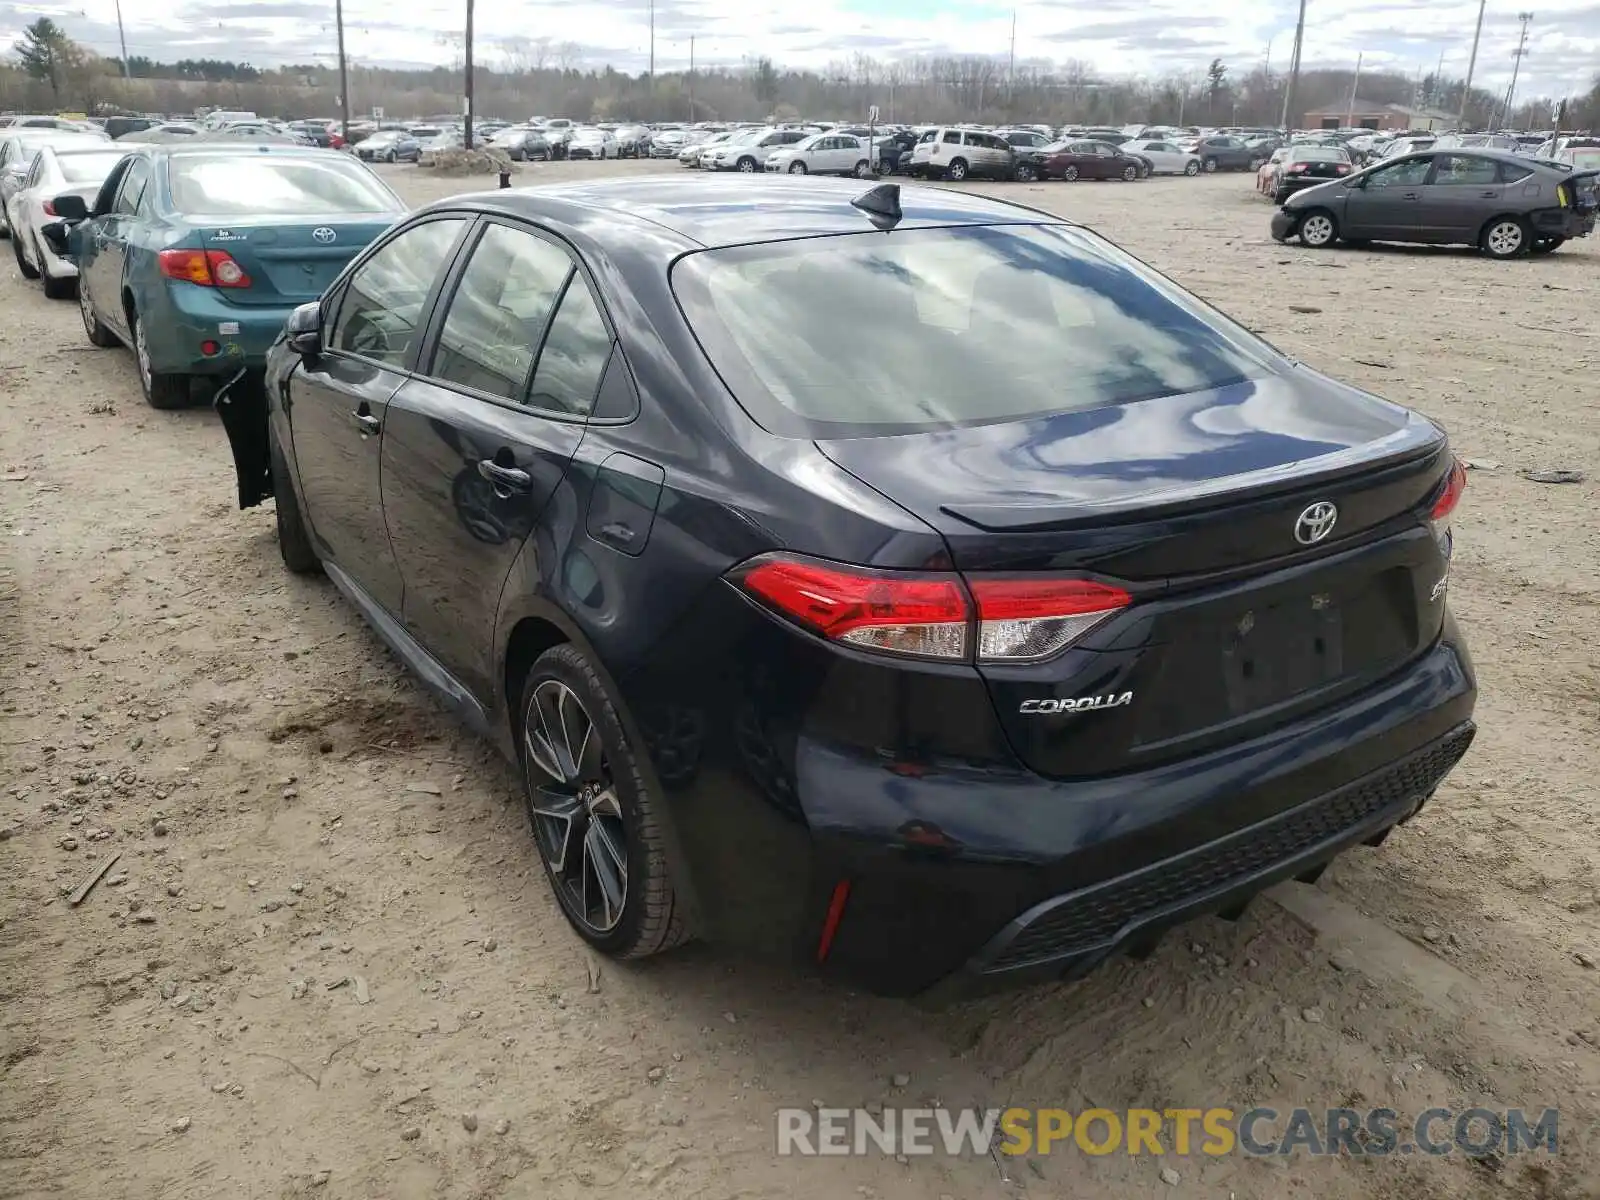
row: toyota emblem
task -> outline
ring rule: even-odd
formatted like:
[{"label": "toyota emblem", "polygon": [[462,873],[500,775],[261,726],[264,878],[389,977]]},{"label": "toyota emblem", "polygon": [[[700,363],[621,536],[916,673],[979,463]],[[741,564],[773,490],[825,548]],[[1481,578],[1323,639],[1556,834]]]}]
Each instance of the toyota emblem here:
[{"label": "toyota emblem", "polygon": [[315,228],[312,232],[312,236],[315,241],[322,244],[329,244],[336,240],[336,232],[332,227],[323,226]]},{"label": "toyota emblem", "polygon": [[1338,509],[1332,502],[1320,501],[1309,506],[1300,513],[1294,525],[1294,535],[1297,541],[1305,545],[1313,545],[1322,541],[1332,532],[1338,517]]}]

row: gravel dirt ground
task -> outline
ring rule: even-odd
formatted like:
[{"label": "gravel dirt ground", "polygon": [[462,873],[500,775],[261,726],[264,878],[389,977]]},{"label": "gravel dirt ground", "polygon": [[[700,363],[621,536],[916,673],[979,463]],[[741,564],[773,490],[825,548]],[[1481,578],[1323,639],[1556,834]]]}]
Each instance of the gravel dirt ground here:
[{"label": "gravel dirt ground", "polygon": [[[1600,416],[1593,400],[1597,247],[1579,242],[1546,259],[1496,264],[1459,250],[1308,251],[1274,244],[1248,175],[992,189],[1084,220],[1313,366],[1428,412],[1477,468],[1459,513],[1452,598],[1481,670],[1480,739],[1431,805],[1380,849],[1346,855],[1313,887],[1291,884],[1231,923],[1205,919],[1168,938],[1148,961],[1115,963],[1088,979],[929,1012],[693,948],[643,966],[594,965],[549,898],[509,770],[438,711],[325,581],[290,578],[279,564],[270,509],[237,512],[227,443],[213,412],[147,409],[128,352],[90,348],[72,303],[50,303],[9,268],[0,286],[0,1197],[802,1197],[1405,1197],[1580,1197],[1600,1194],[1600,889],[1596,878],[1600,692],[1594,636],[1600,605]],[[1561,1107],[1559,1157],[1093,1158],[1076,1150],[1026,1158],[780,1160],[774,1154],[775,1107],[917,1102],[1140,1107]],[[387,173],[416,202],[478,185],[401,167]],[[649,164],[553,164],[524,172],[522,182],[655,169]],[[66,896],[106,854],[121,855],[81,906]],[[1588,483],[1540,485],[1521,470],[1585,470]]]}]

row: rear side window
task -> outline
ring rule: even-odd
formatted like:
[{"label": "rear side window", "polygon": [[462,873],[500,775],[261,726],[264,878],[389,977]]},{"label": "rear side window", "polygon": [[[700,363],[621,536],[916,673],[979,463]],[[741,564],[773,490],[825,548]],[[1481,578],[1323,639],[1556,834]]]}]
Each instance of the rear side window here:
[{"label": "rear side window", "polygon": [[528,401],[532,407],[567,416],[586,417],[593,408],[596,393],[610,357],[611,338],[597,303],[581,275],[574,274],[553,321],[538,360]]},{"label": "rear side window", "polygon": [[947,131],[943,134],[942,141],[945,144],[960,144],[961,140],[961,133],[958,131]]},{"label": "rear side window", "polygon": [[1223,387],[1267,374],[1276,358],[1259,341],[1087,231],[1048,226],[1003,226],[850,235],[702,251],[680,261],[671,276],[678,298],[719,373],[756,419],[774,429],[802,436],[856,436],[1017,419]]},{"label": "rear side window", "polygon": [[[1532,174],[1531,168],[1518,164],[1502,162],[1498,164],[1499,172],[1498,179],[1500,183],[1506,184],[1518,182]],[[1600,151],[1578,152],[1573,155],[1574,165],[1581,169],[1591,168],[1600,165]],[[1585,153],[1590,155],[1589,160],[1583,160],[1579,156]]]},{"label": "rear side window", "polygon": [[404,364],[416,334],[420,314],[432,287],[465,222],[462,218],[426,221],[401,233],[377,250],[353,275],[340,304],[329,343],[330,349],[360,356],[397,369]]},{"label": "rear side window", "polygon": [[573,265],[568,255],[555,245],[529,233],[492,223],[479,241],[451,299],[428,374],[441,380],[507,400],[521,402],[548,318]]}]

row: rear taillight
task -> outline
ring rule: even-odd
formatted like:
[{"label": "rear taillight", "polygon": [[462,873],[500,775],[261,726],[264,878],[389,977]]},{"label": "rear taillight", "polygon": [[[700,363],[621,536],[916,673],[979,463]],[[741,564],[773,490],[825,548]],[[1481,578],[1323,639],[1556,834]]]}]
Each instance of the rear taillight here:
[{"label": "rear taillight", "polygon": [[1465,466],[1459,458],[1454,460],[1452,467],[1444,483],[1443,489],[1437,498],[1430,512],[1430,521],[1437,527],[1446,525],[1457,506],[1464,491],[1467,481],[1467,474]]},{"label": "rear taillight", "polygon": [[733,578],[738,586],[794,622],[826,638],[873,650],[918,657],[961,660],[968,656],[969,605],[958,576],[886,572],[788,557],[769,556],[745,565]]},{"label": "rear taillight", "polygon": [[1286,169],[1286,173],[1291,173],[1295,174],[1304,173],[1308,169],[1306,164],[1302,163],[1290,164]]},{"label": "rear taillight", "polygon": [[253,282],[242,267],[223,250],[170,249],[159,252],[158,263],[161,273],[166,277],[199,285],[226,288],[249,288]]},{"label": "rear taillight", "polygon": [[785,555],[766,555],[742,565],[730,574],[730,580],[748,595],[780,615],[815,634],[865,650],[944,661],[1025,662],[1053,656],[1132,602],[1130,594],[1120,588],[1092,581],[1073,579],[962,577],[956,574],[884,571]]},{"label": "rear taillight", "polygon": [[1341,175],[1347,174],[1351,168],[1348,164],[1339,164],[1335,166],[1335,173]]},{"label": "rear taillight", "polygon": [[45,200],[42,206],[43,213],[48,216],[54,217],[58,215],[52,200]]},{"label": "rear taillight", "polygon": [[1120,588],[1091,581],[1067,579],[992,579],[977,577],[968,582],[979,613],[977,656],[981,661],[1030,661],[1052,656],[1131,603],[1131,596]]}]

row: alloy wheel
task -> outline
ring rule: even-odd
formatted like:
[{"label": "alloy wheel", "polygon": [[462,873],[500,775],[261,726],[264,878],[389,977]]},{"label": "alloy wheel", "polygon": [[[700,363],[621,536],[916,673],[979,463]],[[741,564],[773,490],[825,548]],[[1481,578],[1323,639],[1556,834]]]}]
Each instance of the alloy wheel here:
[{"label": "alloy wheel", "polygon": [[134,320],[135,350],[138,367],[147,396],[150,391],[152,383],[152,374],[148,347],[144,323],[136,316]]},{"label": "alloy wheel", "polygon": [[747,158],[740,161],[738,165],[738,170],[744,173],[753,173],[757,167],[753,159]]},{"label": "alloy wheel", "polygon": [[789,168],[789,173],[799,174],[803,174],[807,172],[805,162],[797,161],[791,164]]},{"label": "alloy wheel", "polygon": [[1517,253],[1522,247],[1524,239],[1523,230],[1519,223],[1511,221],[1501,221],[1491,227],[1486,237],[1487,246],[1496,256],[1509,257]]},{"label": "alloy wheel", "polygon": [[1321,247],[1332,241],[1334,233],[1332,220],[1324,214],[1315,213],[1305,218],[1301,226],[1300,233],[1302,239],[1307,245]]},{"label": "alloy wheel", "polygon": [[626,830],[615,785],[596,724],[576,694],[561,680],[545,679],[536,684],[524,720],[523,745],[530,797],[530,811],[540,849],[563,898],[566,911],[595,934],[607,934],[619,924],[628,898],[628,859]]},{"label": "alloy wheel", "polygon": [[80,275],[78,290],[78,296],[80,315],[87,334],[93,337],[95,332],[96,320],[92,304],[84,278]]}]

